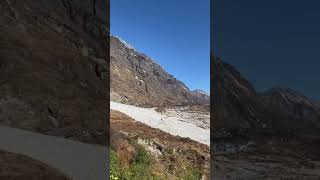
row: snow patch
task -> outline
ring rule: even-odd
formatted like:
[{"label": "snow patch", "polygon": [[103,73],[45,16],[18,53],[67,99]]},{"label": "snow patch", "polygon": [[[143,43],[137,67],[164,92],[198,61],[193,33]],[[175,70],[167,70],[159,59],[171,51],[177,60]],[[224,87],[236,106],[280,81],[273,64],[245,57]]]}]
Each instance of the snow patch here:
[{"label": "snow patch", "polygon": [[182,119],[180,115],[178,116],[168,116],[155,111],[155,108],[143,108],[130,105],[123,104],[110,101],[110,109],[119,111],[123,113],[136,120],[154,128],[157,128],[172,135],[177,135],[181,137],[187,137],[203,144],[210,145],[210,129],[197,126],[197,125],[186,119]]},{"label": "snow patch", "polygon": [[130,44],[122,39],[118,36],[113,36],[116,37],[118,39],[129,49],[135,50],[135,48]]}]

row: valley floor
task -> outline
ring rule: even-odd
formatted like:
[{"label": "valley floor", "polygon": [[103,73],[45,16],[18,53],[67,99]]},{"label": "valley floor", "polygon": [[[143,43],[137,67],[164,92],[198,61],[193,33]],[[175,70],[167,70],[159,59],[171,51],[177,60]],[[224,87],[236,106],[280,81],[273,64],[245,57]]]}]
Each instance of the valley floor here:
[{"label": "valley floor", "polygon": [[263,179],[267,180],[272,179],[279,180],[283,179],[298,180],[320,180],[320,158],[318,150],[316,146],[310,144],[290,143],[281,143],[279,144],[268,144],[256,147],[258,148],[253,151],[247,152],[242,152],[237,154],[221,155],[217,155],[213,157],[214,161],[214,166],[212,171],[213,179],[220,180],[248,180]]},{"label": "valley floor", "polygon": [[155,108],[143,108],[130,105],[123,104],[115,102],[110,102],[110,109],[118,111],[123,113],[135,120],[154,128],[157,128],[172,135],[189,138],[198,142],[205,144],[209,146],[210,144],[210,117],[209,112],[202,111],[189,111],[186,107],[174,108],[169,109],[162,112],[157,112]]}]

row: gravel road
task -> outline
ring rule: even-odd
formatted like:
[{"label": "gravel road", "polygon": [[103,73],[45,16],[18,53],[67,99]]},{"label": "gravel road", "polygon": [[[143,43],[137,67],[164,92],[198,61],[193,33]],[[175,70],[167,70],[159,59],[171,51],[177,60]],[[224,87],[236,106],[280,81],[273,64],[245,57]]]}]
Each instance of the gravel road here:
[{"label": "gravel road", "polygon": [[107,178],[106,170],[107,158],[107,147],[96,145],[91,145],[52,136],[48,136],[18,129],[0,126],[0,150],[21,154],[22,154],[43,162],[65,174],[75,180],[106,180]]}]

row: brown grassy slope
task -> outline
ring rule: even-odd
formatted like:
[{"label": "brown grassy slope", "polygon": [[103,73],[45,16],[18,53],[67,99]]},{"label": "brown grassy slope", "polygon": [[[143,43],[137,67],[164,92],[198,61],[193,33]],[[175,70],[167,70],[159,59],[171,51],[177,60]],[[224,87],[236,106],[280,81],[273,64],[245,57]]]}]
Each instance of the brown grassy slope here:
[{"label": "brown grassy slope", "polygon": [[152,148],[154,150],[162,152],[162,155],[153,155],[155,162],[153,171],[157,174],[164,174],[168,172],[174,175],[178,176],[188,167],[199,168],[208,178],[209,166],[209,147],[205,145],[189,139],[173,136],[158,129],[155,129],[134,120],[124,114],[117,111],[111,111],[110,117],[111,133],[111,147],[116,150],[122,159],[122,161],[127,161],[128,164],[134,153],[134,146],[130,143],[139,141],[148,144],[146,147]]}]

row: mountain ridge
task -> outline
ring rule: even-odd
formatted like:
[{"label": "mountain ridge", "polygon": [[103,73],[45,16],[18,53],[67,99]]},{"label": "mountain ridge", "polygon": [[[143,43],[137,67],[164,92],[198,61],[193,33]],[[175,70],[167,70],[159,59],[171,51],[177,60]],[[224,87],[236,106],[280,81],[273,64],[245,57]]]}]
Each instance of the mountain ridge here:
[{"label": "mountain ridge", "polygon": [[209,105],[209,97],[201,97],[192,93],[192,91],[181,81],[177,79],[172,75],[168,73],[165,69],[154,60],[142,53],[134,49],[132,45],[127,45],[126,42],[119,37],[111,35],[111,42],[111,100],[117,101],[119,102],[132,104],[140,106],[166,106],[183,105],[202,104]]},{"label": "mountain ridge", "polygon": [[296,91],[285,88],[274,87],[264,92],[260,92],[256,91],[253,85],[234,67],[218,58],[214,59],[214,66],[213,70],[215,73],[213,80],[214,93],[212,110],[213,110],[215,117],[215,122],[213,128],[217,131],[213,133],[221,131],[228,131],[236,134],[240,131],[248,133],[257,133],[267,132],[288,134],[289,132],[301,137],[308,134],[319,136],[318,130],[320,129],[320,109],[318,104],[309,98]]}]

